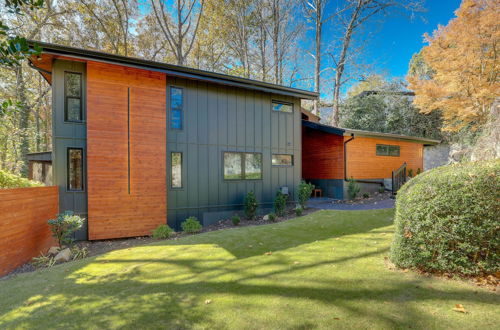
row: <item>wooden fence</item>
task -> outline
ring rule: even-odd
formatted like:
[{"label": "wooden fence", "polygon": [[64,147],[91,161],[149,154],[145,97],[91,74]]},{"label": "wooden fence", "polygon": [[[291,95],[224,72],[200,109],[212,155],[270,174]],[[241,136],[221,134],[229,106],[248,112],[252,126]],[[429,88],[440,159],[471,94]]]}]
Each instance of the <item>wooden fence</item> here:
[{"label": "wooden fence", "polygon": [[58,187],[52,186],[50,187],[40,187],[9,189],[0,189],[0,276],[5,275],[21,265],[25,263],[42,252],[46,253],[49,247],[55,244],[48,225],[47,220],[55,217],[58,212]]}]

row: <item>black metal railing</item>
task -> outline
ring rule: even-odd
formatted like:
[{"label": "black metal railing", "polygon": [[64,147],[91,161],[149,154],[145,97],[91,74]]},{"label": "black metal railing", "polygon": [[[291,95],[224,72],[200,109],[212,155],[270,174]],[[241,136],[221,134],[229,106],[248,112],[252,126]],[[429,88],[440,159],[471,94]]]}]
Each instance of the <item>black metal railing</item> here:
[{"label": "black metal railing", "polygon": [[397,192],[406,181],[406,169],[407,165],[405,161],[401,167],[394,171],[392,171],[392,193],[394,196]]}]

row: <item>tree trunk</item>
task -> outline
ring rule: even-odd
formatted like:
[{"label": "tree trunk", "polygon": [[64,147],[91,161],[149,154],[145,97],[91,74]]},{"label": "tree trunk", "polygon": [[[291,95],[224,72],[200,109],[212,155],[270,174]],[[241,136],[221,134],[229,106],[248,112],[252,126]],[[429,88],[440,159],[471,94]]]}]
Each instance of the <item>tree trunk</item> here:
[{"label": "tree trunk", "polygon": [[[315,65],[315,91],[320,94],[320,78],[321,56],[321,46],[322,24],[322,6],[321,1],[317,1],[316,4],[316,41],[315,39],[316,44]],[[319,116],[319,99],[314,100],[314,106],[313,113]]]},{"label": "tree trunk", "polygon": [[17,91],[20,109],[20,153],[21,151],[20,159],[22,163],[20,171],[22,175],[27,177],[28,171],[27,154],[29,151],[29,143],[28,128],[29,122],[30,110],[27,104],[26,86],[23,74],[23,70],[22,66],[18,66],[16,74],[17,74]]}]

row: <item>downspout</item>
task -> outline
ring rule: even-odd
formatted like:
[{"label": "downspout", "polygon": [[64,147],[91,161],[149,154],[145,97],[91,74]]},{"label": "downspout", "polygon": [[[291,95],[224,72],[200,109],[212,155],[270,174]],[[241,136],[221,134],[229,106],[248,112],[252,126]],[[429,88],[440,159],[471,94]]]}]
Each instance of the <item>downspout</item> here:
[{"label": "downspout", "polygon": [[[346,147],[347,143],[353,140],[354,140],[354,133],[351,133],[351,138],[345,141],[344,142],[344,181],[348,182],[347,173],[347,151]],[[363,183],[370,183],[379,184],[382,186],[384,186],[383,179],[382,182],[373,181],[363,180],[355,180],[355,181]]]}]

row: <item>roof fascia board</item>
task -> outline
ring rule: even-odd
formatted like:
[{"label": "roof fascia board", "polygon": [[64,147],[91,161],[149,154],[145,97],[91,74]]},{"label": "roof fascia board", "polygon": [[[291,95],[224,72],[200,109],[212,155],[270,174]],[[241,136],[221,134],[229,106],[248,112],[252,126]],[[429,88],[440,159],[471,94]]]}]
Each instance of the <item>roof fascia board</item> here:
[{"label": "roof fascia board", "polygon": [[412,142],[419,143],[426,145],[436,145],[440,143],[440,141],[436,140],[422,138],[407,136],[392,134],[388,133],[368,132],[364,132],[353,130],[345,129],[344,136],[350,136],[353,134],[358,137],[377,138],[392,140]]}]

